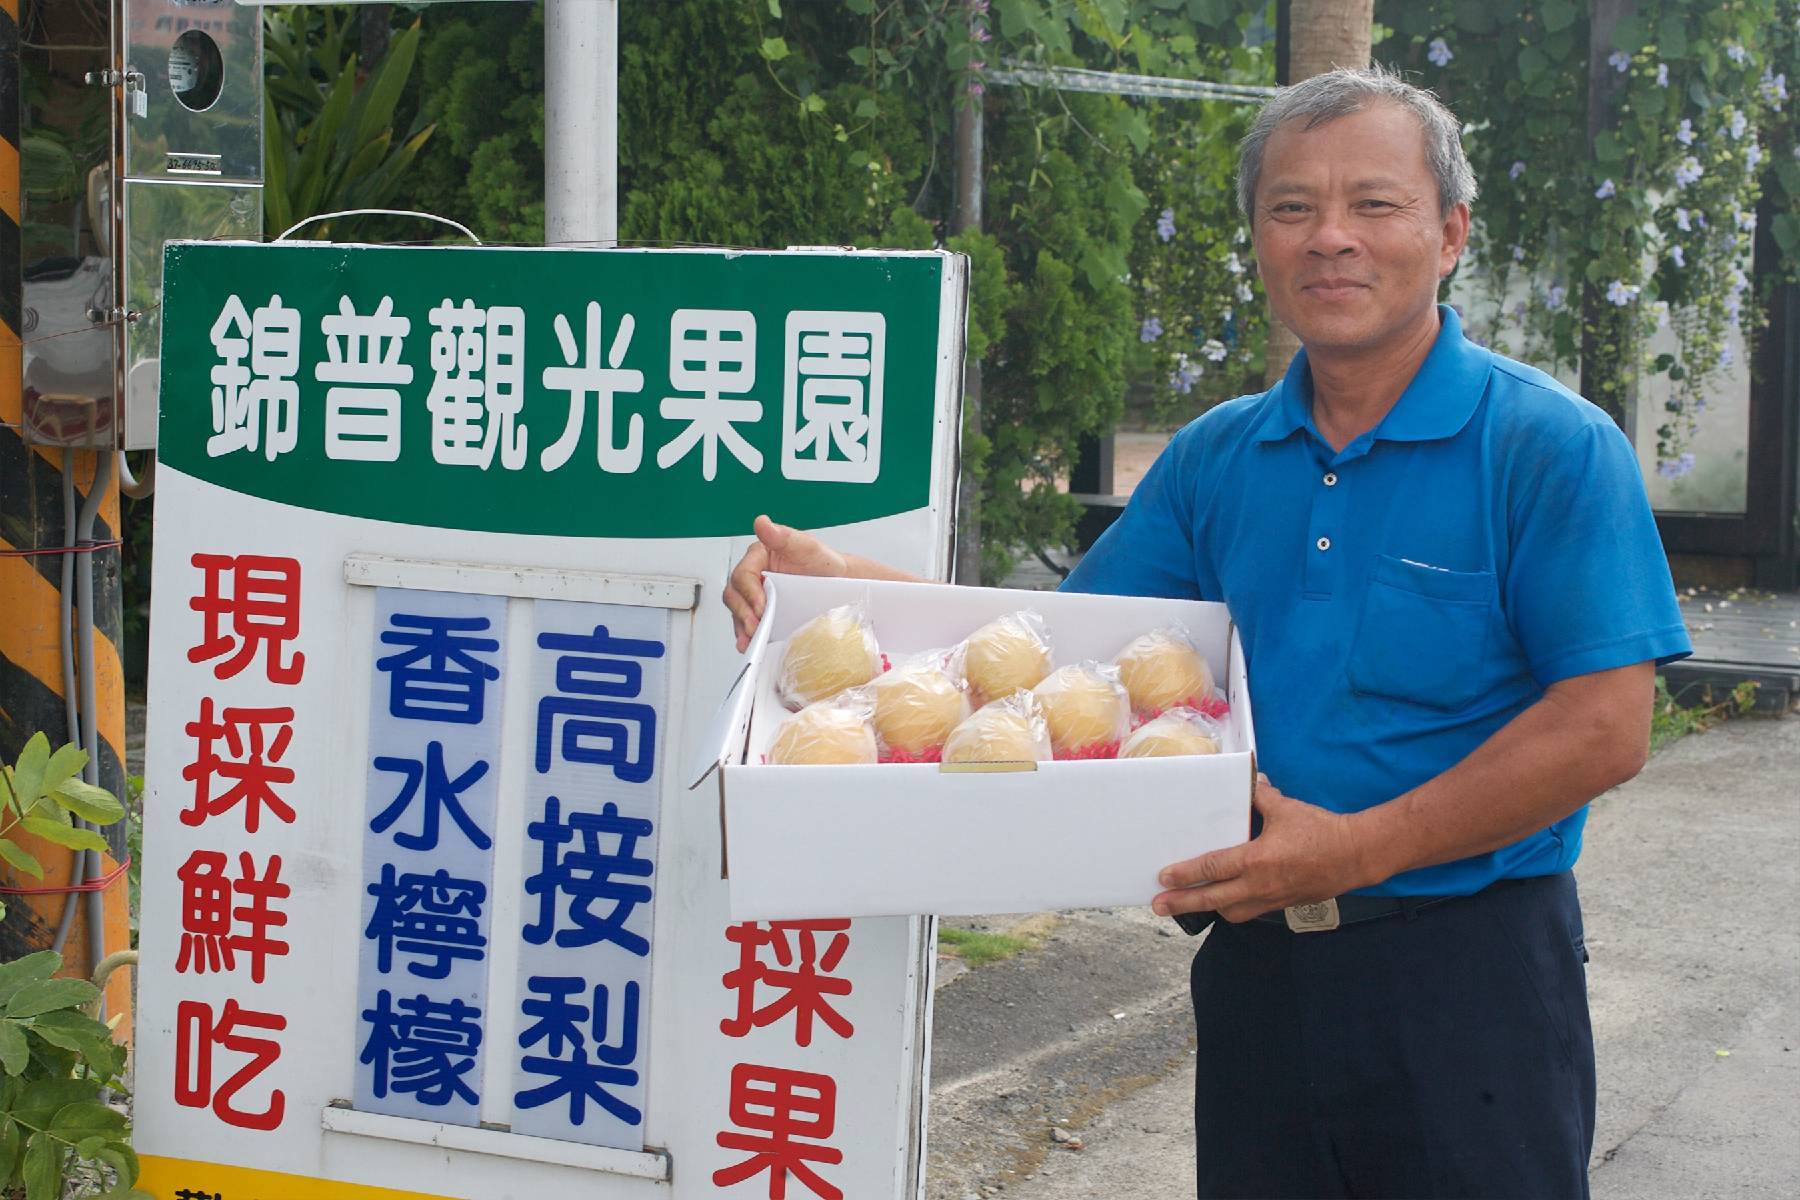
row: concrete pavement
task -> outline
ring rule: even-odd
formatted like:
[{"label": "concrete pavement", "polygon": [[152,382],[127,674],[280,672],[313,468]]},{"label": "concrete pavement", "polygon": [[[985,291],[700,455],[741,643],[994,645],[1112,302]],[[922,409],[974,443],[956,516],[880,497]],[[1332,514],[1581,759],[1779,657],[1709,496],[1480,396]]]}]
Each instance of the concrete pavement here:
[{"label": "concrete pavement", "polygon": [[[1742,720],[1685,739],[1657,755],[1638,778],[1596,801],[1578,874],[1586,915],[1590,992],[1599,1067],[1599,1112],[1591,1179],[1596,1200],[1648,1197],[1777,1197],[1800,1192],[1800,719]],[[939,1200],[1001,1194],[1021,1200],[1152,1200],[1193,1194],[1191,1017],[1185,1009],[1186,966],[1194,944],[1140,909],[1070,913],[1039,948],[956,979],[937,994],[929,1198]]]}]

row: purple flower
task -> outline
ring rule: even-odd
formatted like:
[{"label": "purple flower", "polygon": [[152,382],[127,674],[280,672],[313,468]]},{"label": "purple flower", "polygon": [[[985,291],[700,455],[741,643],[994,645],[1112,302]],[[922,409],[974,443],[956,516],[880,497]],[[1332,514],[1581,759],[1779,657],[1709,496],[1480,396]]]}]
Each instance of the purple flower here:
[{"label": "purple flower", "polygon": [[1781,106],[1788,98],[1785,73],[1775,74],[1771,68],[1765,68],[1760,86],[1763,97],[1777,111],[1781,111]]},{"label": "purple flower", "polygon": [[1685,268],[1685,255],[1683,247],[1676,245],[1671,248],[1669,257],[1677,268]]},{"label": "purple flower", "polygon": [[1728,45],[1725,52],[1728,58],[1734,63],[1741,66],[1747,62],[1750,56],[1746,48],[1739,44],[1734,43]]},{"label": "purple flower", "polygon": [[1616,194],[1616,190],[1613,180],[1609,177],[1604,180],[1600,187],[1595,190],[1594,195],[1596,199],[1607,199],[1612,197]]},{"label": "purple flower", "polygon": [[1230,251],[1224,263],[1225,270],[1234,275],[1241,275],[1245,273],[1245,268],[1239,256],[1235,251]]},{"label": "purple flower", "polygon": [[1509,178],[1516,181],[1526,170],[1526,163],[1522,160],[1515,160],[1509,169]]},{"label": "purple flower", "polygon": [[1427,50],[1427,58],[1436,66],[1440,68],[1446,67],[1454,57],[1444,37],[1438,37],[1431,40]]},{"label": "purple flower", "polygon": [[1695,456],[1690,452],[1684,452],[1676,458],[1660,460],[1657,465],[1657,473],[1661,476],[1672,479],[1681,477],[1692,471],[1695,465]]},{"label": "purple flower", "polygon": [[1171,389],[1178,394],[1186,395],[1191,393],[1194,384],[1203,373],[1203,368],[1191,364],[1187,355],[1183,353],[1178,355],[1176,369],[1169,377],[1168,382]]},{"label": "purple flower", "polygon": [[1720,347],[1715,364],[1716,369],[1724,369],[1732,364],[1734,357],[1733,348],[1728,341]]},{"label": "purple flower", "polygon": [[1511,258],[1516,262],[1525,260],[1526,252],[1523,246],[1515,243],[1511,248]]},{"label": "purple flower", "polygon": [[1696,182],[1703,176],[1704,172],[1698,160],[1693,156],[1687,156],[1676,168],[1674,174],[1674,181],[1679,188],[1685,188]]},{"label": "purple flower", "polygon": [[1757,223],[1755,211],[1747,212],[1741,210],[1734,213],[1735,222],[1739,230],[1745,232],[1754,232]]},{"label": "purple flower", "polygon": [[1664,88],[1669,87],[1669,70],[1666,63],[1659,63],[1657,69],[1655,80],[1657,86]]},{"label": "purple flower", "polygon": [[1622,73],[1628,70],[1631,62],[1631,55],[1621,50],[1615,50],[1607,59],[1608,64],[1618,72]]},{"label": "purple flower", "polygon": [[1159,318],[1154,315],[1145,319],[1140,328],[1140,343],[1147,343],[1157,340],[1164,331],[1163,326]]},{"label": "purple flower", "polygon": [[1208,339],[1201,347],[1201,352],[1208,360],[1216,363],[1224,360],[1229,352],[1227,347],[1217,339]]},{"label": "purple flower", "polygon": [[1747,115],[1741,110],[1735,110],[1731,116],[1727,130],[1732,139],[1741,139],[1748,127]]},{"label": "purple flower", "polygon": [[979,43],[985,43],[991,40],[991,33],[985,25],[979,24],[972,24],[970,31],[970,35],[973,40]]},{"label": "purple flower", "polygon": [[1675,136],[1676,140],[1685,146],[1692,144],[1696,136],[1693,129],[1691,119],[1683,118],[1679,124]]},{"label": "purple flower", "polygon": [[1156,231],[1161,240],[1165,243],[1169,242],[1174,238],[1176,231],[1173,208],[1165,208],[1160,214],[1156,226]]},{"label": "purple flower", "polygon": [[985,91],[984,83],[977,79],[971,79],[967,86],[968,93],[972,96],[982,96]]},{"label": "purple flower", "polygon": [[1567,289],[1561,285],[1551,285],[1546,295],[1546,306],[1552,310],[1557,310],[1563,307],[1567,297]]},{"label": "purple flower", "polygon": [[1674,216],[1678,230],[1685,232],[1691,232],[1692,228],[1689,211],[1681,207],[1677,207],[1674,211]]},{"label": "purple flower", "polygon": [[1762,147],[1753,139],[1746,152],[1745,170],[1747,174],[1755,172],[1763,156]]},{"label": "purple flower", "polygon": [[1621,280],[1615,279],[1608,287],[1605,297],[1608,301],[1616,306],[1623,307],[1633,302],[1641,292],[1639,287],[1627,284]]}]

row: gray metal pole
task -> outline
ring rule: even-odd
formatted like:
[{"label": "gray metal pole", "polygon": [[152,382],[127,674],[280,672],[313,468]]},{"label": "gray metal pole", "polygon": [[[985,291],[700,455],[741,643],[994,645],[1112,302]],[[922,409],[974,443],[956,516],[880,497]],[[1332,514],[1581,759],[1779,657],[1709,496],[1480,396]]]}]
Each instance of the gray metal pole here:
[{"label": "gray metal pole", "polygon": [[[952,222],[953,233],[982,231],[983,176],[983,97],[979,95],[958,96],[954,130],[955,206]],[[959,474],[954,582],[978,587],[981,583],[980,484],[966,469]],[[980,362],[970,357],[965,364],[962,428],[975,433],[981,429],[982,395],[982,374]]]},{"label": "gray metal pole", "polygon": [[545,242],[611,244],[617,240],[617,84],[618,0],[545,0]]}]

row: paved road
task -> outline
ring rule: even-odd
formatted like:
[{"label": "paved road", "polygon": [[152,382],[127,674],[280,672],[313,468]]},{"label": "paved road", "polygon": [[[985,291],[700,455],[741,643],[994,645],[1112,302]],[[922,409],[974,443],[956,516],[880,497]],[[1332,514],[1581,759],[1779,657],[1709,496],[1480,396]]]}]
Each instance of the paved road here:
[{"label": "paved road", "polygon": [[[1800,719],[1738,721],[1660,752],[1637,779],[1596,801],[1579,873],[1592,958],[1589,979],[1599,1065],[1599,1112],[1592,1180],[1596,1200],[1654,1197],[1784,1197],[1800,1192]],[[1037,950],[956,978],[936,995],[929,1198],[940,1200],[1002,1194],[1012,1200],[1155,1200],[1192,1195],[1191,1038],[1184,986],[1193,944],[1142,909],[1068,913]]]}]

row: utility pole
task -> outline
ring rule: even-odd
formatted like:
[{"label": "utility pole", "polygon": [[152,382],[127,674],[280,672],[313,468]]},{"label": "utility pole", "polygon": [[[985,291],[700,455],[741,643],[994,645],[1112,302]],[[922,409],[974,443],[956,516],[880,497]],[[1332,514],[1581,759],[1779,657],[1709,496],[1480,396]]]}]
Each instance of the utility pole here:
[{"label": "utility pole", "polygon": [[[955,188],[952,233],[982,231],[984,95],[969,91],[958,81],[952,103],[955,114],[954,141]],[[981,581],[980,483],[968,470],[959,471],[954,582],[979,587]],[[973,358],[965,359],[961,445],[981,432],[981,363]],[[973,12],[974,0],[965,0],[965,6]]]},{"label": "utility pole", "polygon": [[545,244],[572,243],[617,244],[617,126],[618,0],[545,0]]},{"label": "utility pole", "polygon": [[[1278,5],[1278,83],[1285,86],[1340,67],[1364,67],[1369,64],[1372,50],[1373,0],[1282,0]],[[1270,314],[1266,347],[1265,386],[1270,386],[1281,379],[1299,345],[1298,338]]]}]

